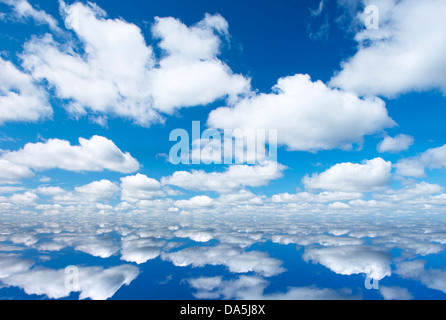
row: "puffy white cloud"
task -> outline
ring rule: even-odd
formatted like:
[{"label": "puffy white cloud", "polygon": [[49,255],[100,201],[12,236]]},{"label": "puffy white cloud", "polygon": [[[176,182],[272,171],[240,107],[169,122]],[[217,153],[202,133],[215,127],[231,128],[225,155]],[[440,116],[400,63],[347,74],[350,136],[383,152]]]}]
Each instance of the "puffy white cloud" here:
[{"label": "puffy white cloud", "polygon": [[152,29],[153,34],[161,40],[159,47],[171,54],[176,55],[180,55],[186,59],[209,59],[214,57],[219,51],[220,43],[220,39],[214,36],[214,32],[228,36],[228,23],[222,16],[218,15],[213,16],[206,14],[204,19],[195,26],[189,28],[182,23],[177,19],[171,17],[165,18],[155,18],[155,23]]},{"label": "puffy white cloud", "polygon": [[387,127],[391,127],[395,124],[388,114],[383,101],[376,98],[361,99],[351,93],[332,89],[320,81],[312,82],[309,76],[300,74],[279,79],[271,94],[257,94],[237,102],[234,107],[223,107],[212,111],[209,116],[208,123],[211,127],[226,129],[278,129],[278,143],[286,146],[292,150],[314,151],[331,149],[336,148],[347,149],[351,148],[353,143],[361,144],[365,135],[373,134]]},{"label": "puffy white cloud", "polygon": [[31,18],[36,22],[40,24],[48,25],[53,31],[60,32],[57,21],[53,17],[42,10],[38,10],[32,7],[32,6],[28,1],[24,0],[0,0],[0,2],[6,3],[7,5],[12,6],[13,11],[16,17],[20,19],[26,19]]},{"label": "puffy white cloud", "polygon": [[164,196],[165,194],[161,189],[161,184],[156,180],[148,177],[142,174],[138,174],[121,178],[121,197],[123,201],[134,202],[141,200],[150,200],[156,197]]},{"label": "puffy white cloud", "polygon": [[162,112],[171,113],[177,108],[185,106],[203,105],[228,95],[233,98],[249,89],[249,81],[240,75],[234,75],[227,65],[216,58],[219,53],[221,39],[218,35],[228,36],[228,25],[225,19],[219,15],[206,15],[204,19],[194,26],[188,28],[178,20],[170,17],[166,18],[156,18],[152,29],[154,36],[161,39],[159,47],[168,55],[159,61],[160,68],[154,70],[152,82],[153,88],[154,107]]},{"label": "puffy white cloud", "polygon": [[124,285],[128,285],[139,275],[139,269],[132,265],[122,265],[104,269],[101,267],[78,267],[78,288],[66,286],[65,283],[67,276],[64,269],[54,270],[46,268],[35,268],[25,272],[14,274],[1,280],[6,286],[15,286],[23,289],[28,294],[45,295],[52,299],[67,297],[72,291],[76,292],[80,292],[80,299],[104,300],[113,296],[119,288]]},{"label": "puffy white cloud", "polygon": [[318,244],[325,247],[336,246],[344,246],[359,245],[363,244],[363,240],[346,236],[335,236],[323,234],[310,234],[300,233],[298,234],[285,234],[273,235],[271,239],[274,243],[277,243],[287,245],[293,243],[303,246],[307,246],[315,244]]},{"label": "puffy white cloud", "polygon": [[195,196],[188,200],[179,200],[174,202],[175,206],[182,208],[188,208],[207,207],[212,205],[213,203],[213,199],[207,196]]},{"label": "puffy white cloud", "polygon": [[376,158],[371,160],[367,160],[360,164],[350,163],[351,162],[337,164],[322,173],[304,177],[302,181],[307,189],[320,189],[333,191],[354,192],[366,192],[376,190],[389,184],[392,180],[391,169],[392,163],[381,158]]},{"label": "puffy white cloud", "polygon": [[96,257],[107,258],[113,255],[118,251],[118,247],[112,240],[90,236],[91,237],[82,238],[79,243],[75,245],[74,250],[84,252]]},{"label": "puffy white cloud", "polygon": [[22,56],[24,65],[36,79],[45,79],[55,90],[56,96],[67,102],[67,110],[76,117],[91,112],[99,123],[103,123],[108,116],[121,117],[133,120],[137,124],[146,126],[163,120],[159,112],[172,114],[177,108],[208,104],[219,98],[238,95],[249,88],[249,80],[240,75],[233,74],[229,67],[217,58],[222,35],[227,33],[226,21],[220,16],[207,16],[195,26],[187,27],[178,20],[171,18],[156,18],[153,27],[154,37],[161,40],[159,45],[163,52],[161,59],[156,59],[151,46],[147,45],[140,28],[121,19],[107,19],[104,11],[92,3],[85,5],[78,2],[68,6],[61,0],[61,8],[65,16],[65,22],[74,32],[82,44],[82,54],[72,49],[75,43],[61,44],[48,35],[30,40],[26,45]]},{"label": "puffy white cloud", "polygon": [[181,266],[183,267],[191,265],[197,267],[208,265],[222,265],[227,266],[230,272],[235,273],[241,273],[254,272],[262,275],[268,277],[282,273],[284,270],[281,266],[282,262],[277,259],[269,257],[266,253],[258,251],[242,251],[237,247],[226,245],[218,245],[214,247],[190,247],[179,251],[168,253],[162,253],[162,259],[170,261],[176,266]]},{"label": "puffy white cloud", "polygon": [[160,255],[161,251],[164,247],[168,247],[165,241],[158,241],[154,239],[148,238],[137,238],[130,236],[122,239],[121,242],[121,260],[123,260],[140,264],[144,263],[150,260],[154,259]]},{"label": "puffy white cloud", "polygon": [[391,275],[391,270],[390,266],[391,262],[391,255],[384,251],[373,247],[361,246],[338,246],[319,249],[307,249],[303,255],[303,259],[307,261],[312,261],[323,265],[336,273],[344,275],[360,274],[364,274],[374,279],[379,280]]},{"label": "puffy white cloud", "polygon": [[442,193],[444,190],[444,188],[437,184],[432,184],[424,182],[419,183],[415,183],[398,190],[394,190],[392,189],[388,190],[384,193],[380,194],[379,193],[374,195],[374,198],[391,202],[396,203],[400,203],[404,201],[412,200],[417,201],[417,199],[423,202],[427,202],[426,196]]},{"label": "puffy white cloud", "polygon": [[22,194],[13,194],[9,199],[11,202],[16,204],[23,205],[28,205],[32,204],[38,200],[39,199],[37,195],[31,192],[28,191]]},{"label": "puffy white cloud", "polygon": [[414,138],[410,136],[403,134],[399,134],[401,135],[398,135],[393,138],[389,136],[386,136],[383,140],[378,146],[378,151],[382,153],[385,152],[397,153],[408,149],[414,142]]},{"label": "puffy white cloud", "polygon": [[102,202],[111,200],[121,189],[114,183],[104,179],[99,181],[94,181],[83,186],[75,187],[73,191],[68,191],[58,187],[40,187],[35,190],[36,193],[46,196],[51,196],[54,203],[75,204],[79,204],[91,202]]},{"label": "puffy white cloud", "polygon": [[395,273],[399,275],[404,278],[412,279],[416,281],[419,281],[429,288],[442,291],[442,292],[446,293],[446,271],[439,269],[425,269],[426,261],[420,260],[415,260],[411,261],[404,261],[398,264]]},{"label": "puffy white cloud", "polygon": [[398,248],[404,250],[405,253],[411,253],[420,256],[424,256],[433,254],[437,254],[444,250],[444,246],[438,243],[432,242],[432,240],[422,236],[424,235],[414,234],[409,236],[395,234],[387,236],[376,239],[372,242],[376,245],[381,245],[382,247],[393,248]]},{"label": "puffy white cloud", "polygon": [[402,190],[401,192],[403,192],[407,194],[422,195],[429,195],[443,192],[444,188],[441,186],[437,184],[432,184],[424,182],[420,182],[422,183],[417,183],[414,185],[409,186]]},{"label": "puffy white cloud", "polygon": [[42,195],[47,196],[53,196],[61,194],[66,192],[65,190],[60,187],[44,186],[40,186],[42,187],[38,187],[35,192]]},{"label": "puffy white cloud", "polygon": [[75,190],[81,198],[87,199],[91,201],[98,201],[110,199],[111,197],[119,191],[119,187],[115,184],[108,180],[101,180],[99,181],[95,181],[86,185],[80,187],[76,187]]},{"label": "puffy white cloud", "polygon": [[251,205],[262,205],[264,196],[256,195],[251,192],[247,190],[241,190],[236,193],[228,193],[222,194],[215,200],[218,206],[223,206],[246,205],[244,204]]},{"label": "puffy white cloud", "polygon": [[58,251],[64,248],[72,248],[72,250],[83,252],[96,257],[107,258],[116,254],[119,250],[119,245],[109,237],[96,234],[96,229],[94,228],[87,230],[78,227],[70,230],[70,233],[62,232],[62,230],[67,231],[67,226],[63,226],[61,229],[57,230],[58,228],[46,230],[42,231],[46,233],[53,233],[52,236],[47,238],[46,241],[41,241],[37,242],[38,238],[33,240],[22,239],[30,243],[40,250],[51,251]]},{"label": "puffy white cloud", "polygon": [[8,61],[4,60],[0,57],[0,125],[6,122],[27,121],[36,121],[51,117],[53,112],[48,100],[47,94],[34,83],[32,76],[19,70],[15,65]]},{"label": "puffy white cloud", "polygon": [[328,204],[328,207],[335,210],[350,209],[351,207],[350,205],[342,202],[335,202]]},{"label": "puffy white cloud", "polygon": [[[374,4],[379,10],[379,30],[369,30],[362,28],[355,37],[359,44],[357,53],[342,65],[342,70],[329,82],[335,86],[364,95],[379,95],[392,96],[413,90],[417,91],[435,89],[440,89],[446,93],[446,82],[444,76],[446,69],[446,63],[443,58],[446,54],[446,35],[441,32],[432,32],[432,30],[445,30],[446,22],[444,18],[446,14],[446,3],[441,0],[428,0],[424,1],[410,0],[399,1],[395,0],[364,0],[365,5]],[[363,21],[364,17],[361,13],[358,18]]]},{"label": "puffy white cloud", "polygon": [[139,169],[139,163],[127,152],[123,153],[112,141],[100,136],[93,136],[88,140],[83,138],[79,138],[79,146],[72,146],[67,140],[51,139],[45,142],[27,143],[21,150],[6,152],[1,155],[0,160],[6,160],[19,165],[23,165],[36,170],[46,170],[56,168],[77,172],[82,171],[102,171],[105,169],[125,173],[133,172]]},{"label": "puffy white cloud", "polygon": [[0,188],[0,194],[14,193],[15,192],[23,191],[24,189],[23,187],[15,186],[3,186],[1,187]]},{"label": "puffy white cloud", "polygon": [[197,229],[193,229],[187,228],[189,229],[181,229],[177,231],[174,233],[176,237],[184,238],[188,238],[196,242],[207,242],[213,238],[212,232],[207,231],[205,230]]},{"label": "puffy white cloud", "polygon": [[380,285],[379,290],[381,294],[385,300],[411,300],[414,298],[413,297],[409,291],[405,288],[397,287],[393,287],[381,286]]},{"label": "puffy white cloud", "polygon": [[259,300],[268,284],[266,280],[258,276],[247,276],[243,275],[238,278],[231,280],[223,280],[222,277],[204,277],[189,279],[187,279],[187,283],[197,291],[193,293],[195,298],[202,299],[237,299],[241,300],[254,298]]},{"label": "puffy white cloud", "polygon": [[401,160],[395,164],[396,169],[396,173],[402,176],[413,177],[420,178],[425,176],[425,169],[441,169],[446,168],[446,145],[436,148],[429,149],[426,151],[414,157]]},{"label": "puffy white cloud", "polygon": [[338,300],[352,298],[348,296],[347,292],[339,292],[335,290],[325,288],[321,289],[316,287],[289,287],[286,292],[277,292],[264,294],[264,291],[269,283],[264,279],[257,276],[240,276],[238,279],[224,280],[220,277],[203,277],[192,279],[187,279],[187,283],[193,288],[197,290],[193,295],[199,299],[221,299],[254,300]]},{"label": "puffy white cloud", "polygon": [[4,279],[14,274],[21,273],[27,271],[32,267],[34,263],[32,260],[20,258],[17,254],[10,254],[0,253],[0,283]]},{"label": "puffy white cloud", "polygon": [[273,161],[267,161],[261,164],[252,166],[248,165],[232,165],[224,172],[213,172],[207,173],[202,170],[192,170],[191,172],[181,171],[177,171],[172,175],[168,177],[164,177],[160,180],[163,185],[171,185],[183,188],[188,190],[201,191],[215,191],[221,193],[231,192],[246,186],[256,187],[266,185],[272,180],[282,177],[282,172],[286,167]]},{"label": "puffy white cloud", "polygon": [[18,183],[22,179],[34,177],[34,173],[26,166],[14,163],[10,161],[4,159],[0,159],[0,184],[14,184]]},{"label": "puffy white cloud", "polygon": [[359,199],[363,197],[362,193],[355,192],[329,191],[325,191],[317,194],[306,192],[300,192],[296,194],[283,193],[271,196],[271,201],[279,203],[298,202],[323,203],[338,201],[343,201],[354,200]]},{"label": "puffy white cloud", "polygon": [[25,233],[19,232],[18,233],[14,233],[14,234],[10,236],[9,240],[15,244],[22,244],[26,246],[31,246],[37,243],[39,239],[34,235],[29,233]]}]

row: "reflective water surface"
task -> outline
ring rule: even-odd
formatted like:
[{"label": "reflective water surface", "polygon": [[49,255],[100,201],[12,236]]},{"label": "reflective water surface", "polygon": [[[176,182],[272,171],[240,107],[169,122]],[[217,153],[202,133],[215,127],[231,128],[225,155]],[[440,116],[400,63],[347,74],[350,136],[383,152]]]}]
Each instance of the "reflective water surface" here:
[{"label": "reflective water surface", "polygon": [[256,299],[446,299],[446,274],[445,265],[446,223],[441,215],[422,216],[323,214],[274,215],[261,213],[216,215],[206,214],[151,213],[147,211],[132,213],[106,213],[93,215],[76,212],[55,215],[26,213],[2,214],[0,226],[0,299]]}]

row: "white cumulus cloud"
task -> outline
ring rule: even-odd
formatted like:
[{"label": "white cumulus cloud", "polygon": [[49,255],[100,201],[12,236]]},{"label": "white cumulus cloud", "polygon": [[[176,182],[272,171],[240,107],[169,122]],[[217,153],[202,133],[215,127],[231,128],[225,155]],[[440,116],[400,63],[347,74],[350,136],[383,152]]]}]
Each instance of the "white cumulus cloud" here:
[{"label": "white cumulus cloud", "polygon": [[301,74],[279,79],[271,94],[256,94],[248,98],[240,100],[232,107],[222,107],[211,112],[208,119],[208,124],[212,127],[226,129],[278,129],[278,143],[286,146],[292,150],[313,151],[334,149],[332,148],[350,149],[354,143],[361,144],[365,135],[370,135],[395,124],[388,114],[383,101],[377,98],[360,99],[354,94],[330,88],[320,81],[312,82],[308,75]]},{"label": "white cumulus cloud", "polygon": [[12,7],[13,11],[15,17],[22,20],[26,19],[30,19],[34,20],[38,24],[48,25],[53,31],[60,32],[57,21],[53,17],[42,10],[38,10],[33,7],[28,1],[24,0],[0,0],[0,2],[6,3],[8,5]]},{"label": "white cumulus cloud", "polygon": [[306,249],[306,250],[302,258],[307,261],[312,261],[323,265],[336,273],[344,275],[363,274],[374,279],[379,280],[391,275],[391,270],[390,266],[391,262],[391,255],[386,252],[376,248],[364,246],[340,246],[317,249]]},{"label": "white cumulus cloud", "polygon": [[[228,66],[218,58],[220,48],[221,38],[227,35],[227,22],[219,15],[208,15],[196,25],[188,27],[178,20],[170,17],[164,18],[156,18],[152,29],[154,38],[159,41],[159,47],[162,51],[161,57],[156,57],[152,46],[147,44],[140,28],[134,24],[118,19],[107,18],[104,10],[91,3],[85,5],[79,2],[69,5],[61,1],[61,10],[64,15],[66,25],[73,30],[80,42],[80,47],[72,40],[65,43],[59,43],[49,34],[39,38],[33,38],[25,46],[25,50],[22,55],[24,67],[37,79],[46,80],[55,91],[56,96],[61,99],[69,112],[77,117],[89,113],[101,124],[109,117],[120,117],[132,120],[139,125],[146,126],[164,120],[159,112],[169,114],[180,108],[207,104],[221,98],[234,97],[246,91],[250,86],[249,80],[240,75],[234,74]],[[78,47],[82,50],[72,50]]]},{"label": "white cumulus cloud", "polygon": [[322,173],[304,177],[303,182],[308,189],[320,189],[332,191],[355,192],[366,192],[376,190],[389,184],[392,180],[391,169],[392,165],[391,162],[383,160],[382,158],[376,158],[371,160],[367,160],[360,164],[352,163],[349,162],[336,164]]},{"label": "white cumulus cloud", "polygon": [[29,121],[33,122],[51,117],[53,113],[52,107],[49,105],[47,93],[35,83],[31,75],[20,70],[12,63],[3,59],[0,56],[0,125],[6,122]]},{"label": "white cumulus cloud", "polygon": [[123,265],[108,268],[96,267],[78,267],[78,288],[71,288],[65,285],[65,281],[67,276],[64,269],[55,270],[46,268],[35,268],[25,272],[14,274],[1,280],[4,284],[21,288],[28,294],[45,295],[49,298],[54,299],[58,299],[69,296],[72,291],[76,292],[80,292],[80,299],[104,300],[113,296],[120,287],[130,284],[139,274],[139,269],[132,265]]},{"label": "white cumulus cloud", "polygon": [[413,157],[400,160],[399,162],[395,164],[396,169],[396,173],[402,176],[413,177],[420,178],[426,175],[425,169],[442,169],[446,168],[446,145],[443,146],[436,148],[429,149],[422,153],[418,155]]},{"label": "white cumulus cloud", "polygon": [[188,190],[201,191],[215,191],[221,193],[225,193],[240,189],[245,186],[256,187],[266,185],[272,180],[282,177],[282,171],[286,168],[282,165],[271,161],[267,161],[261,164],[252,166],[248,165],[230,165],[225,172],[212,172],[208,173],[202,170],[192,170],[191,172],[181,171],[176,171],[172,175],[161,179],[162,185],[170,185],[180,187]]},{"label": "white cumulus cloud", "polygon": [[161,184],[156,180],[139,173],[133,176],[128,176],[121,178],[121,197],[123,201],[136,202],[140,200],[150,200],[156,197],[164,196],[165,194],[161,189]]},{"label": "white cumulus cloud", "polygon": [[187,266],[191,265],[197,267],[207,265],[222,265],[227,266],[230,272],[235,273],[241,273],[254,272],[262,275],[268,277],[282,273],[284,270],[281,266],[282,262],[277,259],[269,257],[266,253],[258,251],[249,251],[245,252],[234,246],[224,245],[218,245],[214,247],[191,247],[179,251],[168,253],[162,253],[161,257],[165,260],[171,261],[176,266]]},{"label": "white cumulus cloud", "polygon": [[403,134],[401,134],[394,137],[386,136],[383,140],[378,146],[378,150],[381,154],[382,153],[386,152],[395,153],[407,150],[414,142],[414,138],[410,136]]},{"label": "white cumulus cloud", "polygon": [[[446,69],[446,62],[444,58],[446,54],[446,34],[438,30],[446,30],[446,3],[441,0],[428,0],[424,1],[410,0],[399,1],[395,0],[364,0],[364,5],[374,5],[378,8],[379,24],[379,29],[363,29],[356,34],[355,38],[358,42],[358,50],[355,55],[343,63],[341,71],[332,78],[330,84],[363,95],[376,95],[393,96],[413,90],[417,91],[439,89],[446,93],[446,80],[444,76]],[[358,18],[363,21],[364,17],[361,13]]]},{"label": "white cumulus cloud", "polygon": [[101,171],[106,170],[128,173],[139,170],[139,163],[127,152],[123,153],[112,141],[104,137],[98,136],[93,136],[88,140],[83,138],[79,138],[79,146],[72,146],[67,140],[53,139],[47,140],[46,142],[28,143],[21,149],[17,151],[6,152],[1,155],[0,160],[6,160],[18,165],[22,165],[37,170],[45,170],[57,168],[75,172],[84,171]]},{"label": "white cumulus cloud", "polygon": [[18,183],[21,179],[30,178],[34,176],[34,174],[27,166],[14,163],[10,161],[4,159],[0,159],[0,184],[13,184]]}]

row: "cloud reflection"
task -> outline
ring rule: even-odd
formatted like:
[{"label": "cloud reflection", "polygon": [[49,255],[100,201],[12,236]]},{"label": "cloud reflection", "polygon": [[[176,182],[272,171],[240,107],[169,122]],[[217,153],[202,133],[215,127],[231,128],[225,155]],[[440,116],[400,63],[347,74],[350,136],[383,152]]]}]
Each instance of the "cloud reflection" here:
[{"label": "cloud reflection", "polygon": [[[20,216],[3,214],[0,228],[0,295],[6,295],[5,288],[19,287],[27,294],[52,298],[107,299],[113,297],[123,285],[136,285],[143,269],[150,279],[150,265],[157,261],[171,265],[175,271],[163,276],[170,281],[157,281],[158,285],[171,285],[186,286],[192,297],[199,299],[352,299],[364,298],[368,293],[362,281],[358,279],[353,288],[346,279],[353,276],[371,277],[376,280],[387,281],[377,292],[384,299],[413,298],[410,289],[401,285],[401,281],[415,281],[429,289],[446,293],[444,282],[446,272],[440,267],[427,269],[425,260],[441,259],[446,241],[446,225],[434,216],[424,220],[415,216],[402,218],[397,216],[381,217],[367,216],[351,219],[343,215],[320,215],[304,216],[259,214],[255,216],[235,214],[220,215],[204,214],[191,215],[175,213],[153,214],[146,213],[106,214],[93,215],[68,213],[55,215],[40,215],[29,213]],[[79,269],[79,289],[74,291],[64,286],[64,268],[72,263]],[[301,272],[291,261],[298,261],[312,273],[296,276]],[[317,283],[321,272],[337,281]],[[313,279],[315,283],[302,286],[295,279]],[[398,286],[392,284],[392,278],[400,280]],[[284,276],[294,280],[284,284]],[[280,254],[281,247],[288,250],[286,254]],[[335,282],[345,278],[345,285]]]}]

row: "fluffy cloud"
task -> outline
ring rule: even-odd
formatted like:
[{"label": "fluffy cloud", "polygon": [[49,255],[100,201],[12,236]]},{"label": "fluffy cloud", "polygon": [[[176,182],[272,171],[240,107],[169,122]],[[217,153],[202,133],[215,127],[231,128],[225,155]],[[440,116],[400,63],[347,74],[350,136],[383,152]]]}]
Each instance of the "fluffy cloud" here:
[{"label": "fluffy cloud", "polygon": [[28,205],[32,204],[38,200],[38,196],[35,194],[31,192],[28,191],[22,194],[15,194],[10,197],[9,200],[10,201],[13,203],[20,205]]},{"label": "fluffy cloud", "polygon": [[49,186],[47,187],[43,186],[36,188],[36,193],[46,196],[54,196],[60,194],[67,192],[66,191],[60,187],[53,187]]},{"label": "fluffy cloud", "polygon": [[80,187],[76,187],[75,190],[81,197],[94,201],[98,201],[110,199],[111,197],[119,191],[119,187],[115,185],[115,184],[108,180],[103,180],[99,181],[95,181],[86,185]]},{"label": "fluffy cloud", "polygon": [[436,148],[429,149],[421,154],[414,157],[401,160],[395,165],[396,169],[396,173],[402,176],[414,177],[419,178],[425,176],[425,169],[439,169],[446,168],[446,145]]},{"label": "fluffy cloud", "polygon": [[419,281],[429,288],[442,291],[442,292],[446,293],[446,272],[441,269],[425,269],[426,261],[418,260],[414,260],[412,261],[404,261],[398,264],[395,273],[402,277]]},{"label": "fluffy cloud", "polygon": [[316,262],[328,268],[334,272],[342,275],[363,274],[376,280],[380,280],[387,276],[390,276],[391,272],[390,263],[391,265],[391,255],[379,249],[365,246],[341,246],[339,247],[331,247],[319,249],[307,249],[303,256],[303,260]]},{"label": "fluffy cloud", "polygon": [[77,172],[82,171],[102,171],[106,169],[112,171],[127,173],[133,172],[139,169],[139,163],[127,152],[123,153],[112,141],[100,136],[94,136],[89,140],[79,137],[79,146],[72,146],[67,140],[51,139],[45,142],[32,143],[28,143],[21,149],[17,151],[6,152],[1,155],[0,160],[6,160],[18,165],[22,165],[37,170],[46,170],[56,168]]},{"label": "fluffy cloud", "polygon": [[86,237],[80,239],[79,243],[75,244],[74,250],[84,252],[96,257],[107,258],[113,255],[118,251],[118,247],[114,242],[109,239],[102,238],[96,237],[90,236],[92,237]]},{"label": "fluffy cloud", "polygon": [[188,228],[190,229],[181,229],[177,231],[174,233],[176,237],[184,238],[188,238],[196,242],[207,242],[213,238],[213,237],[212,233],[205,230],[197,229],[192,229]]},{"label": "fluffy cloud", "polygon": [[156,59],[152,47],[147,45],[139,27],[120,19],[107,19],[104,11],[94,4],[85,5],[78,2],[68,6],[61,1],[61,8],[65,16],[65,21],[82,43],[82,54],[76,52],[72,48],[75,43],[59,44],[49,35],[29,41],[22,56],[26,68],[37,79],[45,79],[55,90],[56,96],[67,102],[67,110],[78,117],[90,111],[99,123],[103,123],[109,115],[130,119],[140,125],[146,126],[163,120],[159,112],[171,114],[178,108],[206,104],[227,96],[236,96],[249,88],[249,81],[242,76],[233,74],[229,67],[217,58],[222,35],[227,35],[227,22],[220,16],[207,16],[197,24],[189,28],[178,20],[171,18],[156,18],[153,28],[154,37],[161,39],[159,46],[163,52],[161,59]]},{"label": "fluffy cloud", "polygon": [[234,97],[249,89],[249,81],[240,75],[234,75],[227,65],[216,58],[219,53],[220,45],[220,36],[228,37],[228,25],[225,19],[219,15],[206,15],[204,19],[194,26],[188,28],[178,20],[173,18],[156,18],[152,33],[161,40],[159,47],[168,55],[159,62],[160,68],[153,71],[153,89],[154,107],[163,112],[171,114],[176,108],[185,106],[204,105],[227,95]]},{"label": "fluffy cloud", "polygon": [[53,203],[78,204],[92,202],[102,202],[111,200],[120,190],[118,186],[114,183],[108,180],[103,179],[99,181],[94,181],[86,185],[75,187],[73,191],[66,191],[59,187],[39,187],[36,191],[40,194],[48,196],[52,196]]},{"label": "fluffy cloud", "polygon": [[213,204],[213,199],[207,196],[196,196],[188,200],[179,200],[174,202],[175,206],[182,208],[188,208],[207,207]]},{"label": "fluffy cloud", "polygon": [[336,236],[321,234],[282,234],[272,236],[271,240],[276,243],[287,245],[293,243],[303,246],[307,246],[317,244],[326,247],[335,246],[339,246],[360,245],[364,242],[360,239],[344,236]]},{"label": "fluffy cloud", "polygon": [[211,112],[208,119],[208,124],[212,127],[226,129],[240,128],[245,129],[278,129],[278,143],[285,145],[292,150],[315,151],[337,148],[346,149],[351,148],[353,143],[362,144],[363,136],[378,132],[384,128],[391,127],[395,124],[389,117],[383,101],[376,98],[361,99],[353,94],[338,90],[333,90],[320,81],[312,82],[308,75],[297,75],[279,79],[271,94],[259,94],[242,100],[236,103],[234,107],[227,107],[219,108]]},{"label": "fluffy cloud", "polygon": [[0,184],[13,184],[18,183],[21,179],[30,178],[34,176],[33,172],[26,166],[14,163],[8,160],[0,159]]},{"label": "fluffy cloud", "polygon": [[332,202],[337,201],[343,201],[354,200],[359,199],[363,197],[363,193],[345,192],[337,191],[333,192],[329,191],[325,191],[317,194],[306,192],[300,192],[296,194],[283,193],[271,196],[271,201],[278,203],[299,202],[322,203]]},{"label": "fluffy cloud", "polygon": [[140,200],[150,200],[156,197],[160,196],[164,196],[165,194],[161,189],[161,184],[156,180],[148,177],[142,174],[138,174],[121,178],[121,197],[123,201],[136,202]]},{"label": "fluffy cloud", "polygon": [[383,140],[378,146],[378,151],[382,153],[385,152],[397,153],[408,149],[414,142],[414,138],[410,136],[402,134],[398,135],[393,138],[389,136],[386,136]]},{"label": "fluffy cloud", "polygon": [[251,205],[262,205],[264,197],[260,195],[256,195],[251,192],[247,190],[240,190],[235,193],[228,193],[222,194],[215,200],[218,206],[225,206],[242,205],[246,204]]},{"label": "fluffy cloud", "polygon": [[405,288],[397,287],[388,287],[380,286],[379,290],[381,294],[385,300],[412,300],[413,298],[409,291]]},{"label": "fluffy cloud", "polygon": [[411,253],[420,256],[424,256],[434,254],[438,254],[444,250],[444,246],[438,243],[434,240],[432,244],[431,240],[427,237],[425,237],[421,234],[415,234],[411,236],[397,235],[388,236],[373,240],[374,245],[379,245],[383,247],[392,248],[396,247],[400,249],[404,250],[405,253]]},{"label": "fluffy cloud", "polygon": [[21,71],[9,61],[5,61],[0,56],[0,123],[18,121],[36,121],[51,117],[53,113],[53,111],[48,101],[47,95],[42,89],[37,86],[30,75]]},{"label": "fluffy cloud", "polygon": [[[25,235],[19,235],[20,237],[15,241],[25,242],[28,246],[32,245],[40,250],[51,251],[59,251],[64,248],[72,248],[76,251],[83,252],[96,257],[107,258],[115,254],[119,251],[119,247],[117,243],[108,237],[106,236],[95,234],[95,228],[85,230],[82,228],[77,228],[75,233],[71,233],[61,232],[61,230],[55,230],[54,234],[46,238],[46,241],[38,241],[39,239],[34,236],[33,238],[26,238]],[[54,230],[50,228],[49,230],[44,230],[44,232],[49,233]]]},{"label": "fluffy cloud", "polygon": [[388,190],[382,194],[376,194],[373,196],[377,199],[383,200],[391,202],[398,203],[405,201],[417,199],[421,199],[422,202],[426,202],[427,200],[425,196],[437,194],[441,193],[445,190],[440,185],[436,184],[431,184],[424,182],[419,183],[415,183],[398,190]]},{"label": "fluffy cloud", "polygon": [[58,26],[57,21],[51,16],[42,10],[38,10],[32,7],[28,1],[24,0],[0,0],[0,2],[6,3],[7,5],[12,6],[13,11],[16,17],[20,19],[27,19],[29,18],[40,24],[48,25],[53,31],[59,32],[60,30]]},{"label": "fluffy cloud", "polygon": [[381,158],[376,158],[374,159],[365,161],[361,164],[348,163],[343,163],[337,164],[322,173],[304,177],[303,182],[308,189],[320,189],[333,191],[354,192],[364,192],[376,190],[390,183],[392,179],[391,172],[391,162],[387,162]]},{"label": "fluffy cloud", "polygon": [[214,247],[191,247],[178,251],[170,253],[164,253],[160,256],[165,260],[171,261],[174,265],[183,267],[191,265],[197,267],[207,265],[222,265],[227,266],[230,272],[235,273],[241,273],[254,272],[268,277],[282,273],[285,270],[281,267],[282,261],[269,257],[266,253],[258,251],[253,251],[245,252],[233,246],[225,245],[218,245]]},{"label": "fluffy cloud", "polygon": [[265,294],[264,291],[269,283],[264,279],[257,276],[240,276],[238,279],[224,280],[220,277],[204,277],[187,280],[188,284],[196,290],[194,297],[201,299],[223,299],[254,300],[338,300],[351,298],[345,293],[330,289],[322,289],[314,287],[289,287],[287,292],[277,292]]},{"label": "fluffy cloud", "polygon": [[34,263],[32,260],[20,258],[17,254],[10,254],[0,253],[0,283],[4,279],[14,274],[23,272],[27,271],[31,268]]},{"label": "fluffy cloud", "polygon": [[162,178],[160,182],[164,185],[171,185],[183,188],[188,190],[201,191],[214,191],[222,193],[230,192],[246,186],[256,187],[266,185],[272,180],[282,177],[282,171],[286,168],[282,165],[271,161],[267,161],[262,164],[253,166],[245,165],[232,165],[224,172],[215,172],[207,173],[202,170],[198,171],[193,169],[191,172],[181,171],[177,171],[171,176]]},{"label": "fluffy cloud", "polygon": [[126,261],[133,262],[140,264],[144,263],[150,260],[154,259],[160,255],[161,249],[167,246],[165,241],[158,241],[154,239],[148,238],[140,238],[129,236],[130,237],[123,238],[121,242],[122,247],[121,250],[121,259]]},{"label": "fluffy cloud", "polygon": [[55,89],[56,94],[59,98],[70,101],[68,108],[69,112],[75,115],[83,115],[89,110],[100,115],[107,114],[122,116],[146,123],[156,120],[158,116],[153,110],[147,107],[151,101],[146,95],[148,87],[147,69],[153,65],[152,52],[151,48],[146,46],[144,39],[138,27],[120,20],[106,20],[101,17],[105,14],[96,6],[85,6],[80,3],[76,3],[71,6],[61,6],[66,15],[66,23],[71,25],[76,34],[83,43],[85,52],[84,56],[74,53],[70,47],[64,48],[48,35],[42,38],[36,38],[27,43],[23,54],[24,66],[31,71],[34,77],[47,80]]},{"label": "fluffy cloud", "polygon": [[[446,62],[443,58],[446,54],[446,34],[439,32],[432,32],[432,30],[446,30],[446,22],[444,18],[446,14],[446,3],[441,0],[428,0],[424,1],[410,0],[399,1],[395,0],[364,0],[365,5],[371,4],[376,5],[379,10],[379,30],[372,30],[362,29],[355,37],[359,44],[357,53],[342,65],[342,70],[330,81],[332,85],[364,95],[379,95],[392,96],[409,91],[418,90],[440,89],[446,93],[446,81],[444,75],[446,71]],[[361,13],[358,18],[363,21],[364,17]]]},{"label": "fluffy cloud", "polygon": [[46,268],[35,268],[25,272],[17,273],[5,278],[1,279],[1,282],[8,286],[15,286],[23,289],[28,294],[45,295],[52,299],[57,299],[69,296],[72,291],[76,292],[80,292],[80,299],[104,300],[113,296],[120,287],[130,284],[139,274],[139,269],[131,265],[122,265],[105,269],[101,267],[78,267],[78,288],[70,288],[64,284],[67,277],[64,269],[54,270]]}]

